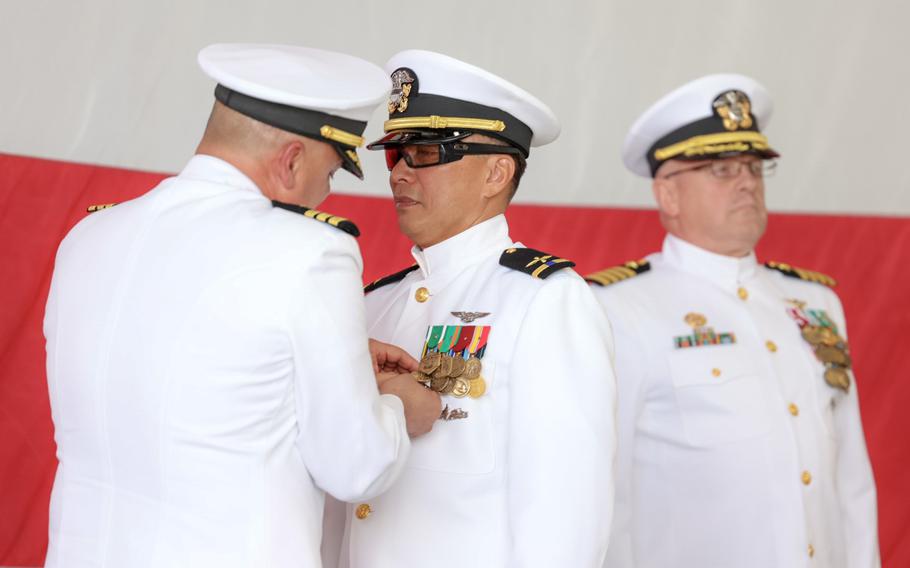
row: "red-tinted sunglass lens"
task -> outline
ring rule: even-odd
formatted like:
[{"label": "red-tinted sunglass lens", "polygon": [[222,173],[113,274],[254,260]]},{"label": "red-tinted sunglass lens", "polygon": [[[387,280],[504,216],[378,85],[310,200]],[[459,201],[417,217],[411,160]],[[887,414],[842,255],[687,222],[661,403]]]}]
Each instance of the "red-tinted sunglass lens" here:
[{"label": "red-tinted sunglass lens", "polygon": [[386,146],[384,150],[385,150],[385,156],[386,160],[387,168],[391,171],[402,157],[399,146]]}]

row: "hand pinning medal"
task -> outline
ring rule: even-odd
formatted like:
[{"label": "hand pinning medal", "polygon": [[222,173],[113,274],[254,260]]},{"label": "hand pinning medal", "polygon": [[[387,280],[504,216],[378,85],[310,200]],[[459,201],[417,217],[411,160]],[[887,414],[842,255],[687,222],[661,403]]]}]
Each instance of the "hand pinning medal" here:
[{"label": "hand pinning medal", "polygon": [[437,352],[428,352],[419,363],[418,371],[412,373],[415,379],[441,395],[450,395],[460,399],[466,396],[477,398],[483,395],[486,389],[485,379],[480,375],[481,361],[477,357],[471,356],[466,360],[460,355],[454,356]]},{"label": "hand pinning medal", "polygon": [[[486,381],[481,375],[482,364],[481,360],[485,353],[491,326],[458,325],[435,325],[428,329],[422,357],[417,371],[411,374],[426,387],[442,395],[448,395],[458,398],[480,398],[486,391]],[[490,315],[488,312],[451,312],[465,323]]]}]

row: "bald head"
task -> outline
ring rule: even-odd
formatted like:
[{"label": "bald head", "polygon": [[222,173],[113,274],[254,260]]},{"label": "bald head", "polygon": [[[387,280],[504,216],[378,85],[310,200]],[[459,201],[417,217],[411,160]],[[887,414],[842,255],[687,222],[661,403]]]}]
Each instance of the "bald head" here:
[{"label": "bald head", "polygon": [[209,155],[221,159],[235,166],[254,182],[263,194],[270,199],[310,207],[316,207],[329,193],[329,180],[341,164],[341,159],[333,147],[328,144],[273,127],[231,109],[219,102],[215,102],[202,139],[195,153]]},{"label": "bald head", "polygon": [[248,158],[261,158],[278,149],[281,145],[302,138],[291,133],[284,131],[248,117],[227,107],[219,102],[215,102],[199,147],[239,153]]}]

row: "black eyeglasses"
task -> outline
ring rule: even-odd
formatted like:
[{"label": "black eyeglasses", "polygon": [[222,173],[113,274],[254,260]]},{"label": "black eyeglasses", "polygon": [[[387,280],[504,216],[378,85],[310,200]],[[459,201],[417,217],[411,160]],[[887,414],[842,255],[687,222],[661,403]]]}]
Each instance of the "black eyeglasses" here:
[{"label": "black eyeglasses", "polygon": [[520,149],[510,146],[452,141],[440,143],[400,144],[389,145],[384,147],[387,166],[390,172],[402,158],[410,168],[425,168],[457,161],[468,155],[481,155],[504,154],[516,155],[521,153]]},{"label": "black eyeglasses", "polygon": [[679,170],[663,176],[664,180],[680,174],[707,169],[715,177],[719,179],[731,179],[737,177],[741,172],[743,167],[747,167],[749,172],[754,176],[758,178],[770,177],[776,172],[777,164],[777,160],[754,160],[750,161],[728,160],[715,160],[705,164],[686,169]]}]

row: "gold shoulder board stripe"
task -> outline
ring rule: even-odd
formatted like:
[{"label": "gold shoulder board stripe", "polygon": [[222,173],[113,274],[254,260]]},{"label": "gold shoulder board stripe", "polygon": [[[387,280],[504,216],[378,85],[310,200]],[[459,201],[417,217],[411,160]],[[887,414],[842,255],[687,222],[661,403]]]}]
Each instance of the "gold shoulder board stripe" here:
[{"label": "gold shoulder board stripe", "polygon": [[793,266],[786,263],[782,263],[771,261],[764,264],[769,268],[780,272],[788,276],[821,284],[831,288],[837,286],[837,280],[823,273]]},{"label": "gold shoulder board stripe", "polygon": [[555,256],[538,250],[528,248],[510,247],[503,252],[499,261],[500,265],[529,275],[537,279],[544,279],[561,270],[575,266],[573,261]]},{"label": "gold shoulder board stripe", "polygon": [[418,269],[418,265],[415,264],[411,266],[393,274],[380,278],[365,286],[364,291],[365,294],[384,286],[401,280],[411,272]]},{"label": "gold shoulder board stripe", "polygon": [[607,286],[636,276],[650,270],[650,263],[646,260],[642,259],[637,261],[631,261],[627,262],[622,265],[615,266],[596,272],[585,277],[586,281],[602,286]]},{"label": "gold shoulder board stripe", "polygon": [[114,207],[118,203],[109,203],[107,204],[101,204],[91,205],[87,207],[86,211],[89,213],[97,212],[98,211],[109,208]]},{"label": "gold shoulder board stripe", "polygon": [[272,202],[273,206],[287,210],[324,223],[350,234],[355,237],[360,236],[360,231],[354,223],[345,218],[305,207],[281,202],[273,200]]}]

